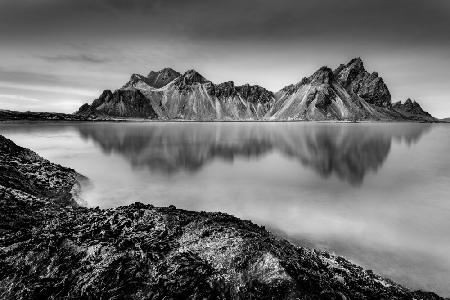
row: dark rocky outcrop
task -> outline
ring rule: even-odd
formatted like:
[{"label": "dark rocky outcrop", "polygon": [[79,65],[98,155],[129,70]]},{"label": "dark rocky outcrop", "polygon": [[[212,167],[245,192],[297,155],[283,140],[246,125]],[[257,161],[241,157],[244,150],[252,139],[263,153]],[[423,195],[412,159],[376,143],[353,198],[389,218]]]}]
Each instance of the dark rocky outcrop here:
[{"label": "dark rocky outcrop", "polygon": [[434,121],[435,119],[427,112],[423,110],[419,103],[408,98],[403,104],[401,102],[397,102],[393,104],[392,108],[404,116],[409,119],[414,119],[420,121]]},{"label": "dark rocky outcrop", "polygon": [[203,84],[209,82],[209,81],[204,78],[201,74],[196,71],[192,69],[186,72],[175,80],[175,85],[181,90],[185,90],[189,89],[192,85],[199,84]]},{"label": "dark rocky outcrop", "polygon": [[247,101],[251,103],[257,103],[266,104],[271,102],[274,97],[273,93],[267,90],[260,86],[256,85],[251,85],[247,84],[240,86],[235,86],[233,81],[230,81],[218,84],[211,84],[207,86],[208,93],[211,95],[223,100],[234,97],[238,96]]},{"label": "dark rocky outcrop", "polygon": [[79,181],[86,181],[85,177],[79,174],[72,169],[63,167],[53,163],[39,156],[34,152],[28,149],[18,146],[8,139],[0,135],[0,197],[4,197],[7,195],[15,195],[19,197],[35,197],[45,199],[52,199],[63,205],[69,204],[74,205],[76,200],[79,200],[78,196],[81,186]]},{"label": "dark rocky outcrop", "polygon": [[390,93],[382,78],[376,72],[370,73],[366,71],[361,58],[354,58],[349,63],[341,65],[333,71],[327,67],[322,67],[311,76],[294,85],[290,85],[280,90],[276,95],[276,100],[268,115],[269,119],[276,120],[364,120],[400,121],[405,120],[433,122],[437,120],[421,110],[412,110],[408,113],[404,113],[400,110],[392,107]]},{"label": "dark rocky outcrop", "polygon": [[153,119],[157,117],[157,115],[147,98],[137,89],[121,89],[113,92],[106,90],[102,93],[98,99],[94,100],[91,105],[87,104],[82,105],[76,114],[79,115],[92,118],[102,116],[126,118],[144,118]]},{"label": "dark rocky outcrop", "polygon": [[252,85],[247,84],[240,86],[235,87],[237,90],[243,98],[252,103],[256,103],[269,104],[274,98],[274,97],[273,93],[260,86],[256,85]]},{"label": "dark rocky outcrop", "polygon": [[386,85],[381,77],[379,77],[377,72],[369,73],[365,69],[361,58],[355,58],[345,65],[340,65],[334,72],[334,76],[339,83],[350,93],[354,93],[363,99],[368,103],[381,107],[390,107],[391,103],[391,95]]},{"label": "dark rocky outcrop", "polygon": [[[288,299],[441,299],[435,294],[418,291],[413,292],[391,281],[353,264],[342,258],[327,253],[296,246],[271,234],[264,228],[222,213],[193,212],[177,209],[172,206],[161,208],[137,203],[127,206],[105,210],[81,207],[74,202],[64,201],[67,190],[73,183],[77,175],[74,171],[48,162],[31,151],[17,146],[1,136],[0,147],[2,167],[9,172],[12,166],[21,166],[14,175],[22,183],[1,179],[0,192],[0,298],[5,299],[105,298],[111,299]],[[38,171],[43,163],[48,165],[45,173],[49,175],[36,190],[27,189],[26,185],[34,185],[41,177]]]},{"label": "dark rocky outcrop", "polygon": [[146,82],[151,86],[156,88],[160,88],[166,85],[181,75],[180,73],[170,68],[165,68],[157,72],[152,71],[148,74]]},{"label": "dark rocky outcrop", "polygon": [[162,87],[166,85],[170,82],[179,77],[181,74],[170,68],[165,68],[159,71],[151,71],[146,77],[142,75],[138,74],[132,74],[130,79],[122,88],[127,88],[134,87],[137,83],[143,82],[149,86],[157,89]]}]

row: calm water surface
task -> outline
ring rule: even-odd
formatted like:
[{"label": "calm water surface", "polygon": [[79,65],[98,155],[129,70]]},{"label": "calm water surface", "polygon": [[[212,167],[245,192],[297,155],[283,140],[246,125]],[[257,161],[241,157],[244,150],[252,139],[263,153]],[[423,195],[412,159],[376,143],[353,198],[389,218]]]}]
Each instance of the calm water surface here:
[{"label": "calm water surface", "polygon": [[0,132],[20,145],[30,148],[50,160],[75,169],[91,179],[91,187],[85,187],[83,197],[88,206],[114,207],[139,201],[160,206],[174,205],[184,209],[226,212],[262,225],[298,244],[328,250],[413,288],[431,290],[450,297],[450,126],[445,124],[411,124],[407,123],[385,124],[278,123],[61,123],[0,123]]}]

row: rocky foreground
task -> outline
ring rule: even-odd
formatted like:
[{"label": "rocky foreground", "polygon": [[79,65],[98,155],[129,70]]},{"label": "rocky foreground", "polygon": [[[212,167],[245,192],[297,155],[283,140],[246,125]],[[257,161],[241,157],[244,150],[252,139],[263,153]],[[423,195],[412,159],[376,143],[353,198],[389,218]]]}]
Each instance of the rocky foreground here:
[{"label": "rocky foreground", "polygon": [[0,136],[0,299],[108,298],[115,299],[228,299],[232,298],[279,299],[442,299],[435,294],[418,291],[414,292],[334,255],[296,246],[271,234],[262,227],[222,213],[190,212],[173,207],[161,208],[138,203],[128,206],[105,210],[78,206],[76,201],[82,177],[73,170],[52,163]]}]

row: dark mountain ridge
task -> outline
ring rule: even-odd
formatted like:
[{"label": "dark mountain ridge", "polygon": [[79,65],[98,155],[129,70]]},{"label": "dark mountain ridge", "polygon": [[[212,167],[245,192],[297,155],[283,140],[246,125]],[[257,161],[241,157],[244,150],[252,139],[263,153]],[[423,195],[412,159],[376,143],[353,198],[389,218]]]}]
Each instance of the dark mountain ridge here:
[{"label": "dark mountain ridge", "polygon": [[303,78],[300,82],[286,86],[275,94],[260,86],[248,84],[237,86],[231,81],[215,84],[193,69],[182,74],[170,68],[166,68],[156,72],[152,71],[146,76],[133,74],[128,82],[121,88],[114,91],[107,90],[90,105],[86,103],[75,114],[90,118],[103,117],[147,118],[165,120],[177,119],[188,120],[351,120],[375,120],[388,121],[392,120],[437,121],[433,116],[423,110],[417,102],[408,100],[403,104],[399,102],[392,104],[390,91],[381,77],[375,72],[370,73],[366,71],[361,58],[355,58],[346,64],[342,64],[334,70],[324,66],[308,77]]}]

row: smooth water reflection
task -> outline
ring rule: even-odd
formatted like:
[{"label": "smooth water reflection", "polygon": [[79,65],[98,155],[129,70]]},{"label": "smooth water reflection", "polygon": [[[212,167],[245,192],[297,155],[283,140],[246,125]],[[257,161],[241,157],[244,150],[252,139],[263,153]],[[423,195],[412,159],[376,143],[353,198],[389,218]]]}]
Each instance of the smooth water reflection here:
[{"label": "smooth water reflection", "polygon": [[334,175],[339,179],[355,185],[361,184],[367,171],[377,171],[388,155],[393,139],[403,140],[409,145],[415,142],[430,128],[430,124],[395,124],[389,128],[384,125],[356,125],[346,124],[342,125],[318,123],[301,125],[285,123],[280,124],[274,123],[263,124],[247,123],[188,123],[180,125],[179,123],[169,123],[150,126],[141,124],[99,124],[95,126],[78,127],[82,138],[96,142],[106,154],[114,152],[122,155],[136,168],[148,167],[150,171],[172,174],[182,171],[195,172],[199,171],[207,164],[217,159],[230,163],[237,159],[255,159],[276,152],[315,171],[324,178]]},{"label": "smooth water reflection", "polygon": [[379,124],[291,123],[188,123],[6,123],[0,125],[0,133],[54,161],[74,168],[92,180],[92,186],[86,189],[84,196],[90,206],[113,207],[138,201],[160,205],[172,204],[185,209],[225,212],[254,221],[300,244],[329,250],[414,288],[429,289],[450,297],[449,279],[450,275],[450,157],[450,126],[404,123]]}]

